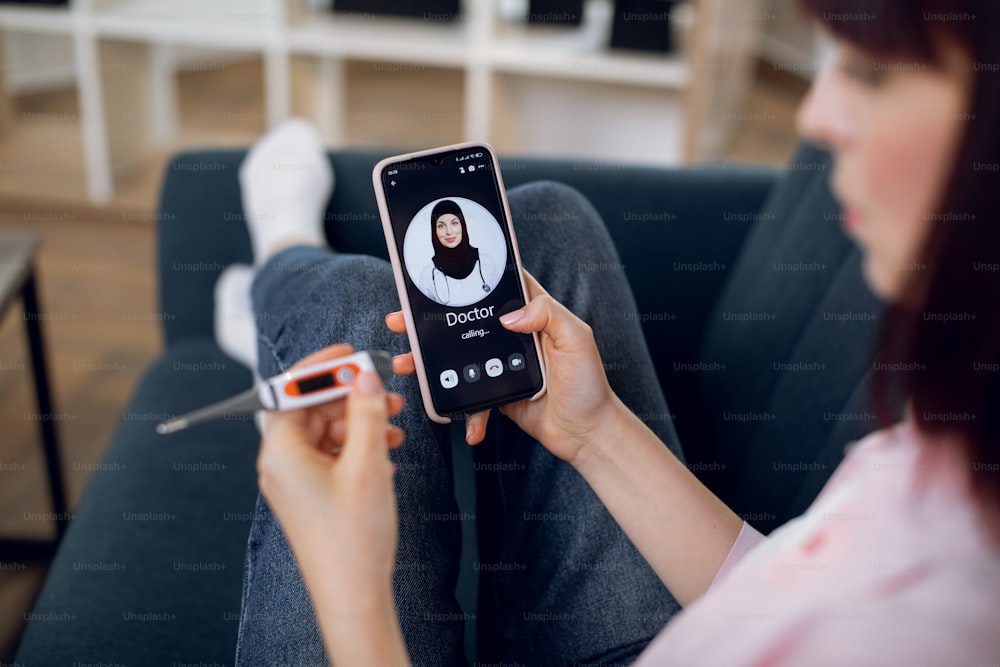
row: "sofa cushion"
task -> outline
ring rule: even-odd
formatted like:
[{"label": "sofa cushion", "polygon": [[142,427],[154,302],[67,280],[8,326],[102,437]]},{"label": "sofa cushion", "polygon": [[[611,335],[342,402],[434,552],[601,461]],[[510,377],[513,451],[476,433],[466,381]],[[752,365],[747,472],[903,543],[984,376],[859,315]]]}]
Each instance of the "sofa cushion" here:
[{"label": "sofa cushion", "polygon": [[149,368],[125,412],[105,456],[91,477],[28,622],[16,664],[52,666],[81,664],[167,665],[188,663],[228,664],[232,661],[239,615],[244,552],[257,490],[255,468],[257,434],[253,424],[245,420],[211,422],[165,437],[153,432],[158,420],[233,395],[251,384],[251,374],[206,340],[190,340],[168,351]]}]

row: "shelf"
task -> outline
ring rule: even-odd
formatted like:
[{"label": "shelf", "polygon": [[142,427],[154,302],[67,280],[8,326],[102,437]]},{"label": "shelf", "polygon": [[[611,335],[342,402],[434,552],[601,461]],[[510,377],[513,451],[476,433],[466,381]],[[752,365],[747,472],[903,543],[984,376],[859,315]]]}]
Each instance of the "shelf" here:
[{"label": "shelf", "polygon": [[[150,151],[180,147],[176,95],[178,73],[226,66],[228,56],[245,53],[260,59],[264,103],[251,124],[269,128],[296,112],[313,119],[332,148],[351,145],[361,131],[385,139],[373,119],[384,114],[398,137],[429,142],[421,131],[431,126],[441,136],[493,141],[501,150],[584,156],[588,158],[677,163],[715,154],[713,111],[732,109],[739,94],[737,80],[760,21],[747,20],[761,0],[693,0],[676,6],[671,15],[678,54],[659,54],[609,49],[614,3],[610,0],[587,0],[580,26],[531,25],[524,22],[527,0],[465,0],[463,16],[454,23],[332,12],[319,7],[325,0],[74,0],[69,8],[0,6],[0,31],[62,35],[73,39],[73,69],[80,98],[78,125],[87,192],[94,203],[110,201],[123,176]],[[371,86],[388,91],[378,104],[353,117],[347,99],[349,62],[375,63]],[[419,109],[414,91],[424,90],[422,74],[439,77],[447,69],[455,93],[446,106]],[[11,126],[8,101],[0,96],[0,130]],[[187,64],[177,56],[184,47],[209,60]],[[612,138],[595,129],[614,123],[618,133]],[[217,112],[221,104],[207,96],[200,101]]]},{"label": "shelf", "polygon": [[466,22],[428,24],[413,20],[385,18],[361,19],[327,13],[310,13],[288,30],[288,44],[290,51],[299,54],[352,58],[382,62],[412,63],[453,67],[464,67],[468,60],[469,38]]},{"label": "shelf", "polygon": [[368,20],[311,14],[298,25],[289,30],[289,51],[298,54],[465,68],[473,62],[500,72],[576,80],[635,85],[676,90],[688,86],[691,70],[683,59],[675,55],[661,55],[610,51],[605,46],[604,32],[596,21],[591,28],[569,29],[506,25],[499,30],[496,39],[488,44],[471,42],[469,26],[461,22],[454,24],[428,25],[413,21],[377,18]]},{"label": "shelf", "polygon": [[609,3],[594,3],[589,6],[582,23],[579,27],[534,26],[517,21],[497,20],[491,59],[496,69],[503,72],[586,81],[626,84],[678,90],[690,84],[690,66],[679,54],[658,54],[612,50],[608,46],[610,39],[612,15]]},{"label": "shelf", "polygon": [[269,12],[270,4],[263,0],[173,0],[167,3],[160,0],[116,0],[104,3],[90,15],[96,36],[120,40],[201,45],[216,48],[232,48],[259,51],[264,47],[272,30],[279,26],[280,18]]},{"label": "shelf", "polygon": [[676,57],[661,57],[625,54],[602,53],[552,54],[544,58],[535,53],[526,52],[519,48],[500,46],[493,57],[496,71],[534,76],[631,85],[674,90],[684,89],[690,82],[690,69],[686,62]]},{"label": "shelf", "polygon": [[42,33],[48,33],[64,35],[72,34],[74,26],[74,17],[71,11],[64,7],[52,7],[0,5],[0,28],[27,32]]}]

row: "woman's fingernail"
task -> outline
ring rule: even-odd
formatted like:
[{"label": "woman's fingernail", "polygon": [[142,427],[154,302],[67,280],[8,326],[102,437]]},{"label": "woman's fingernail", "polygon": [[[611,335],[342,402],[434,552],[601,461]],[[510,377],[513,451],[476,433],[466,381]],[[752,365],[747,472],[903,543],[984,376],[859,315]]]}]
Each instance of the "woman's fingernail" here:
[{"label": "woman's fingernail", "polygon": [[500,320],[503,325],[508,326],[516,323],[522,319],[525,314],[524,309],[519,309],[503,315],[499,317]]},{"label": "woman's fingernail", "polygon": [[475,432],[475,428],[473,424],[467,424],[466,434],[466,438],[467,442],[472,438]]},{"label": "woman's fingernail", "polygon": [[379,377],[375,372],[369,371],[364,371],[358,378],[355,386],[359,393],[363,395],[373,396],[379,393],[382,388],[381,382]]}]

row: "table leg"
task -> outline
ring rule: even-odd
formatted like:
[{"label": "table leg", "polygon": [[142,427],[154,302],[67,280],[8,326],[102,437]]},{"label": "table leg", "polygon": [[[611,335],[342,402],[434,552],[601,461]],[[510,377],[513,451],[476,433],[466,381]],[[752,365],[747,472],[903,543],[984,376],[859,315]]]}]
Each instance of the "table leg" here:
[{"label": "table leg", "polygon": [[21,290],[26,328],[30,351],[38,412],[42,417],[39,421],[44,450],[53,509],[56,518],[57,540],[62,537],[68,522],[68,512],[53,408],[43,340],[41,330],[41,316],[37,294],[34,269],[31,268]]}]

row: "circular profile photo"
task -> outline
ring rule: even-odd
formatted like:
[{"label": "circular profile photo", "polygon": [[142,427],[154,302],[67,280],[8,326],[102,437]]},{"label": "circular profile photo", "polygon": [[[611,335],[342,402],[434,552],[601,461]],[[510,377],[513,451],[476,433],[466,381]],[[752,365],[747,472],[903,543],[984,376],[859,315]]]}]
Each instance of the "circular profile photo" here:
[{"label": "circular profile photo", "polygon": [[450,197],[435,200],[420,209],[410,222],[404,237],[403,250],[403,261],[410,278],[423,295],[441,305],[459,307],[475,304],[490,295],[500,280],[507,261],[507,251],[505,239],[500,223],[486,208],[468,198]]}]

